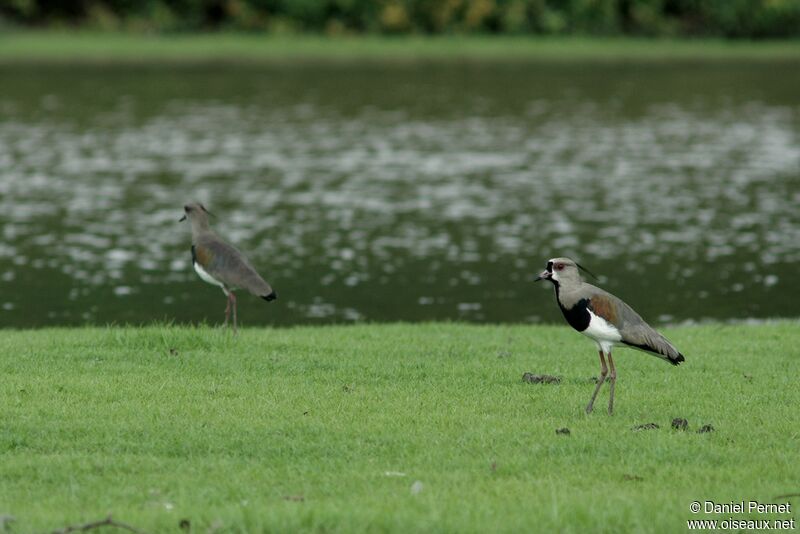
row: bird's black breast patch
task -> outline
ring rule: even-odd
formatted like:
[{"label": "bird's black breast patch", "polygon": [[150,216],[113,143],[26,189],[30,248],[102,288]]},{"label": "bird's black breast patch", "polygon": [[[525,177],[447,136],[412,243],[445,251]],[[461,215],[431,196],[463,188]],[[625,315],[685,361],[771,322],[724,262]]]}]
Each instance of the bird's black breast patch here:
[{"label": "bird's black breast patch", "polygon": [[568,309],[561,305],[559,300],[559,306],[567,322],[577,331],[581,332],[587,329],[591,320],[591,316],[588,307],[589,303],[589,299],[580,299],[573,307]]},{"label": "bird's black breast patch", "polygon": [[191,248],[192,259],[192,263],[193,265],[197,262],[195,249],[195,245],[192,245]]}]

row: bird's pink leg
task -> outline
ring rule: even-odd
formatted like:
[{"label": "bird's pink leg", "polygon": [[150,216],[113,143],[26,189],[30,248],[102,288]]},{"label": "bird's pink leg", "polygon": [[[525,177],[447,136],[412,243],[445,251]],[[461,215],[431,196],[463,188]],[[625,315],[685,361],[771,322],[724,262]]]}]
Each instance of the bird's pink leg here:
[{"label": "bird's pink leg", "polygon": [[608,361],[610,369],[609,382],[610,380],[610,395],[608,407],[608,413],[609,415],[613,414],[613,408],[615,387],[616,377],[616,372],[613,360],[610,351],[608,357]]},{"label": "bird's pink leg", "polygon": [[223,328],[227,326],[228,324],[229,319],[231,310],[231,299],[230,297],[231,293],[227,293],[226,296],[227,301],[226,305],[225,314],[225,319],[224,323]]},{"label": "bird's pink leg", "polygon": [[230,299],[232,303],[233,313],[233,333],[236,334],[237,332],[237,301],[235,296],[233,292],[231,290],[230,295]]},{"label": "bird's pink leg", "polygon": [[586,413],[591,413],[593,409],[593,405],[595,401],[597,395],[599,391],[607,376],[608,370],[603,352],[599,350],[599,355],[601,364],[601,368],[600,377],[597,383],[596,387],[592,396],[590,402],[586,408]]}]

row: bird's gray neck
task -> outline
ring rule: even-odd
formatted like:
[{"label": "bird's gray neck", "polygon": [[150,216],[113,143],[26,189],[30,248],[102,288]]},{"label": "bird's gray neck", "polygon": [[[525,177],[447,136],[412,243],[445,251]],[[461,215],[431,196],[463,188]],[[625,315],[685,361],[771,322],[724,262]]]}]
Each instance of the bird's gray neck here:
[{"label": "bird's gray neck", "polygon": [[556,285],[555,292],[559,303],[566,308],[570,308],[583,298],[586,296],[583,294],[582,287],[584,283],[576,283],[560,284]]},{"label": "bird's gray neck", "polygon": [[191,225],[193,242],[196,242],[200,237],[204,235],[211,234],[212,232],[209,225],[207,220],[203,220],[191,219]]}]

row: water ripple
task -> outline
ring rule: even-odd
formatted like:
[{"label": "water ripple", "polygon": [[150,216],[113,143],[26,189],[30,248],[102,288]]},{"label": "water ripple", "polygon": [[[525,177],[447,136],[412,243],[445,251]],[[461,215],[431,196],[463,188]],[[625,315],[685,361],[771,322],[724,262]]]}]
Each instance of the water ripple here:
[{"label": "water ripple", "polygon": [[[10,283],[17,269],[56,273],[67,286],[110,289],[115,299],[130,299],[158,291],[166,306],[178,306],[197,288],[187,255],[188,229],[176,223],[185,200],[200,199],[219,214],[214,227],[245,250],[269,277],[297,290],[289,301],[287,321],[389,319],[399,291],[409,300],[397,318],[464,318],[470,320],[524,320],[538,314],[517,312],[525,302],[512,304],[519,287],[553,254],[572,254],[606,269],[611,289],[630,283],[630,278],[659,268],[684,300],[711,291],[720,301],[739,291],[761,303],[747,313],[770,314],[774,308],[756,293],[796,290],[793,279],[782,274],[800,260],[800,145],[797,134],[798,108],[753,101],[706,109],[679,102],[652,102],[640,114],[615,119],[594,102],[572,102],[568,110],[538,96],[528,101],[522,114],[469,113],[425,118],[400,110],[367,105],[347,114],[312,101],[283,107],[189,99],[170,99],[159,113],[138,121],[134,105],[122,105],[112,114],[81,122],[55,118],[18,117],[0,121],[0,208],[3,224],[0,258],[8,270],[3,280]],[[668,321],[730,314],[724,303],[717,312],[682,306],[674,293],[662,316]],[[105,320],[87,308],[79,317]],[[69,299],[85,299],[85,293],[69,291]]]}]

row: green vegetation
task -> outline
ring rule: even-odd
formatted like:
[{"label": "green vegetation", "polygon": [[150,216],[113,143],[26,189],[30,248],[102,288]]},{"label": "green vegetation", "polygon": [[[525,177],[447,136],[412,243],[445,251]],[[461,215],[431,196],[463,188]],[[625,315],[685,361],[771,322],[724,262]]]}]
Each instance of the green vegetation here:
[{"label": "green vegetation", "polygon": [[635,39],[490,37],[354,37],[329,38],[316,36],[282,36],[275,37],[241,34],[206,34],[159,36],[145,36],[129,34],[71,32],[21,32],[0,34],[0,61],[193,61],[234,60],[241,61],[311,59],[398,59],[483,59],[506,60],[523,59],[564,61],[577,60],[617,61],[622,60],[797,60],[800,56],[800,44],[793,42],[687,41]]},{"label": "green vegetation", "polygon": [[[684,529],[691,500],[738,501],[745,498],[774,503],[777,495],[797,492],[798,415],[800,362],[796,321],[764,325],[682,327],[665,332],[687,355],[687,363],[677,368],[637,351],[618,349],[617,413],[583,414],[599,366],[592,344],[565,326],[378,325],[279,329],[244,329],[238,337],[207,327],[91,328],[4,332],[0,342],[0,515],[14,515],[13,532],[39,532],[113,515],[117,519],[151,532],[177,531],[180,520],[188,519],[196,532],[294,532],[423,531],[502,532],[539,531],[674,532]],[[561,384],[535,385],[520,381],[524,371],[562,376]],[[671,430],[673,417],[687,418],[690,431]],[[653,421],[661,428],[634,432],[631,427]],[[696,433],[702,424],[713,424],[714,433]],[[605,388],[597,402],[604,407],[608,394]],[[565,426],[571,435],[555,434]]]},{"label": "green vegetation", "polygon": [[233,30],[283,32],[419,34],[476,33],[487,34],[692,36],[739,37],[754,38],[800,36],[800,0],[441,0],[145,0],[134,2],[127,0],[95,0],[83,2],[54,2],[50,0],[12,0],[0,3],[0,23],[38,27],[49,25],[114,30],[159,32],[168,31]]}]

